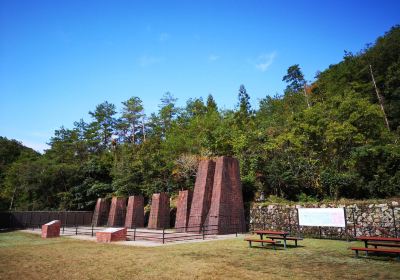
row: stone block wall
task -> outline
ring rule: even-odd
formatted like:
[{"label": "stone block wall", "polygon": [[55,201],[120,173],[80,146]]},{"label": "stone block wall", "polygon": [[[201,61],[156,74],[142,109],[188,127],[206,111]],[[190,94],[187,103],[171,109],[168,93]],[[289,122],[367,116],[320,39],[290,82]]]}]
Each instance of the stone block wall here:
[{"label": "stone block wall", "polygon": [[126,209],[126,198],[120,197],[113,197],[111,203],[108,219],[108,223],[106,224],[110,227],[113,227],[124,226],[125,221]]},{"label": "stone block wall", "polygon": [[196,177],[192,201],[188,223],[188,231],[199,232],[206,219],[210,207],[211,201],[212,191],[214,179],[215,166],[215,162],[211,160],[204,160],[200,161]]},{"label": "stone block wall", "polygon": [[[389,201],[386,203],[375,203],[377,204],[368,203],[336,204],[337,203],[323,204],[287,205],[272,204],[265,206],[256,206],[251,209],[250,214],[250,230],[267,228],[268,229],[280,229],[289,231],[294,235],[298,235],[330,238],[337,239],[351,239],[361,235],[374,236],[379,236],[400,237],[400,201]],[[312,208],[345,207],[347,228],[325,227],[299,227],[298,223],[297,208],[301,207]]]},{"label": "stone block wall", "polygon": [[143,196],[139,195],[135,195],[137,196],[130,196],[128,200],[128,204],[126,214],[125,223],[125,227],[129,228],[140,227],[144,227],[144,200]]},{"label": "stone block wall", "polygon": [[107,224],[110,206],[110,201],[104,198],[98,198],[96,204],[95,209],[93,213],[92,224],[94,226],[102,226]]},{"label": "stone block wall", "polygon": [[211,205],[205,221],[205,226],[210,233],[223,234],[228,234],[238,232],[244,232],[246,227],[245,225],[244,208],[240,175],[239,163],[237,159],[229,157],[219,157],[216,161],[214,180],[212,191]]},{"label": "stone block wall", "polygon": [[179,191],[176,214],[175,225],[176,232],[185,232],[188,225],[189,218],[193,192],[189,190],[184,190],[186,191]]},{"label": "stone block wall", "polygon": [[149,219],[148,226],[149,229],[156,229],[169,228],[170,226],[170,204],[169,197],[167,193],[155,193],[157,194],[153,194]]},{"label": "stone block wall", "polygon": [[59,237],[60,235],[61,221],[57,220],[53,220],[55,221],[52,221],[43,225],[42,226],[42,230],[41,234],[42,238],[50,238]]}]

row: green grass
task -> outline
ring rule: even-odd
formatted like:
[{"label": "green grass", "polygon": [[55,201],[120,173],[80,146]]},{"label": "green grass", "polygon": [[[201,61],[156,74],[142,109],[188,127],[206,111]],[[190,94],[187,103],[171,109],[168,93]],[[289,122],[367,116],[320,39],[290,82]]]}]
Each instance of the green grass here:
[{"label": "green grass", "polygon": [[342,241],[307,239],[300,242],[302,247],[274,251],[270,249],[260,248],[248,248],[248,244],[241,238],[200,243],[183,244],[149,248],[108,244],[98,244],[94,242],[61,238],[44,240],[38,235],[19,232],[0,233],[0,279],[157,279],[317,279],[399,279],[400,271],[400,262],[393,257],[375,257],[371,259],[359,258],[354,258],[354,253],[347,249],[352,244]]}]

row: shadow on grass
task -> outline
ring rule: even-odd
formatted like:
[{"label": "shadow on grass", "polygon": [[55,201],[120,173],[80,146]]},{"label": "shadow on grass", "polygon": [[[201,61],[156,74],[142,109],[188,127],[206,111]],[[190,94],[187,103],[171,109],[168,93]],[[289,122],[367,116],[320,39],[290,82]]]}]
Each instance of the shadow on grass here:
[{"label": "shadow on grass", "polygon": [[2,233],[6,233],[16,231],[16,229],[11,229],[7,228],[3,229],[5,228],[1,229],[0,230],[0,235]]},{"label": "shadow on grass", "polygon": [[280,251],[285,249],[283,247],[279,247],[277,246],[275,250],[272,246],[268,245],[269,246],[257,246],[247,247],[250,249],[265,249],[273,251]]},{"label": "shadow on grass", "polygon": [[[306,246],[300,245],[296,245],[288,244],[285,246],[289,249],[298,248],[303,248]],[[284,245],[282,244],[277,244],[278,247],[284,247]]]},{"label": "shadow on grass", "polygon": [[352,257],[355,259],[360,259],[377,261],[386,262],[396,262],[400,263],[400,255],[398,256],[397,256],[394,254],[385,254],[385,255],[377,253],[368,253],[368,255],[366,254],[362,254],[364,255],[359,254],[358,258],[357,256]]}]

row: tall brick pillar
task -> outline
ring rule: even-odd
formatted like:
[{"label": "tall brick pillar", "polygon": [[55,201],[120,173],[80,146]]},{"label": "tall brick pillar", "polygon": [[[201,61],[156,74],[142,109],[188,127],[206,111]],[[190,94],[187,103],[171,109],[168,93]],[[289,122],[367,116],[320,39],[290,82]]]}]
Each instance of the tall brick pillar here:
[{"label": "tall brick pillar", "polygon": [[176,232],[185,232],[187,227],[190,213],[190,209],[192,200],[193,192],[190,190],[186,190],[184,191],[179,191],[177,206],[176,219],[175,224]]},{"label": "tall brick pillar", "polygon": [[95,209],[93,214],[92,223],[93,226],[99,226],[106,225],[107,223],[109,213],[110,205],[110,201],[104,198],[98,198],[96,204]]},{"label": "tall brick pillar", "polygon": [[107,226],[112,227],[117,227],[124,226],[126,209],[126,198],[120,197],[113,197],[111,203],[108,220]]},{"label": "tall brick pillar", "polygon": [[139,195],[135,195],[137,196],[130,196],[128,200],[127,213],[126,211],[125,227],[129,228],[140,227],[144,227],[144,200],[143,196]]},{"label": "tall brick pillar", "polygon": [[213,233],[224,234],[235,233],[236,231],[243,232],[245,231],[245,225],[244,208],[240,175],[239,163],[237,159],[228,157],[219,157],[216,161],[211,205],[205,223]]},{"label": "tall brick pillar", "polygon": [[169,197],[167,193],[155,193],[157,194],[153,194],[148,226],[149,229],[154,229],[169,228],[170,224],[170,204]]},{"label": "tall brick pillar", "polygon": [[190,212],[188,224],[188,232],[192,231],[197,232],[201,231],[201,226],[205,221],[208,212],[210,207],[212,192],[214,177],[215,166],[215,162],[211,160],[204,160],[200,161],[197,173],[192,202]]}]

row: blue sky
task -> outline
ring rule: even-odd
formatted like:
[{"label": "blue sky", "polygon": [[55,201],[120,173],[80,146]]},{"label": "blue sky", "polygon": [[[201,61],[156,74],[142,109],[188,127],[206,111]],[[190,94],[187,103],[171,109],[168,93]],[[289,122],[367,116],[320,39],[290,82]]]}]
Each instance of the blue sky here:
[{"label": "blue sky", "polygon": [[342,59],[344,50],[356,52],[400,22],[400,1],[171,1],[52,1],[0,0],[0,136],[16,139],[37,150],[42,151],[55,130],[62,125],[71,129],[73,122],[82,118],[90,122],[88,112],[104,101],[112,102],[120,109],[120,104],[132,96],[141,97],[147,114],[157,111],[163,94],[169,90],[178,100],[178,105],[183,106],[189,98],[198,97],[206,98],[209,93],[213,94],[220,108],[233,108],[237,102],[237,92],[240,84],[244,84],[251,97],[251,104],[256,107],[260,98],[282,92],[285,86],[281,79],[290,65],[300,64],[307,80],[312,80],[317,70],[323,70]]}]

